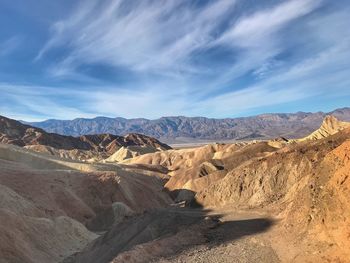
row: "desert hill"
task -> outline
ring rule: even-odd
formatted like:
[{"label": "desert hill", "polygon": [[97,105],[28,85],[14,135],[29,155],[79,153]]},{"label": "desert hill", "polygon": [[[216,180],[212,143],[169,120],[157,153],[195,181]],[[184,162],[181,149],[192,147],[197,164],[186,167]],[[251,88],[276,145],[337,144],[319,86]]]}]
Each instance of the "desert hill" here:
[{"label": "desert hill", "polygon": [[264,142],[252,142],[250,143],[224,144],[212,144],[197,148],[188,149],[172,150],[161,152],[146,154],[130,159],[124,161],[125,164],[137,164],[160,165],[166,168],[170,177],[165,186],[169,191],[173,191],[181,189],[185,189],[197,192],[202,187],[207,186],[215,180],[219,180],[226,176],[228,171],[241,163],[257,156],[263,156],[277,149]]},{"label": "desert hill", "polygon": [[102,231],[120,221],[125,217],[151,208],[164,207],[172,202],[169,196],[162,191],[164,182],[158,176],[144,175],[129,171],[117,166],[103,167],[63,160],[41,154],[31,152],[18,146],[0,144],[0,216],[1,220],[0,233],[0,248],[1,262],[59,262],[73,253],[81,250],[98,235],[92,231]]},{"label": "desert hill", "polygon": [[144,148],[152,149],[154,151],[170,149],[170,147],[153,138],[139,134],[127,134],[125,137],[108,134],[86,135],[78,137],[66,136],[52,133],[48,133],[41,129],[20,123],[20,122],[3,117],[0,116],[0,142],[8,144],[12,144],[40,152],[44,152],[56,156],[78,160],[87,160],[92,159],[99,160],[107,158],[123,147],[140,147],[140,152]]},{"label": "desert hill", "polygon": [[[291,235],[300,241],[303,248],[309,246],[318,247],[319,252],[310,257],[309,261],[318,260],[321,256],[333,262],[337,261],[344,262],[350,258],[349,243],[349,238],[347,234],[349,227],[350,209],[347,201],[350,195],[349,189],[349,160],[348,156],[350,129],[348,128],[336,134],[313,142],[290,146],[263,157],[256,158],[246,162],[228,172],[222,180],[213,183],[208,187],[196,193],[196,200],[203,205],[213,207],[228,205],[241,208],[246,207],[250,209],[260,207],[269,207],[280,211],[279,216],[285,220],[285,227],[284,231],[294,233]],[[306,254],[301,254],[295,260],[300,263],[307,258]]]},{"label": "desert hill", "polygon": [[163,117],[157,120],[113,118],[99,117],[92,119],[56,120],[50,120],[28,124],[41,128],[47,131],[65,135],[79,136],[89,134],[95,134],[106,133],[123,135],[130,133],[141,133],[158,139],[167,143],[183,143],[199,141],[209,142],[214,141],[241,140],[270,139],[282,136],[288,138],[299,138],[304,137],[319,127],[326,115],[332,115],[343,121],[350,121],[350,108],[341,108],[328,113],[320,112],[312,113],[306,112],[271,114],[263,114],[251,117],[237,118],[215,119],[200,117],[185,117],[181,116],[173,117]]},{"label": "desert hill", "polygon": [[[33,152],[29,149],[9,144],[0,144],[0,217],[3,223],[0,228],[0,254],[3,262],[97,262],[101,263],[134,262],[316,262],[346,262],[350,257],[349,221],[350,175],[350,125],[333,117],[326,117],[320,128],[303,139],[291,140],[281,137],[272,140],[243,142],[228,144],[214,144],[193,148],[147,152],[133,157],[132,146],[122,147],[112,155],[110,161],[89,163],[60,158],[56,156]],[[98,136],[84,140],[88,144],[107,146]]]}]

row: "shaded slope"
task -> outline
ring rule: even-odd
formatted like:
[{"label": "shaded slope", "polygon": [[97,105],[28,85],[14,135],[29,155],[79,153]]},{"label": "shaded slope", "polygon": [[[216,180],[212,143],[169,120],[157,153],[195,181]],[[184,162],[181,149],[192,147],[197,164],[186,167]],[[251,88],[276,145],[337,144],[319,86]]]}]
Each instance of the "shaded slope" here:
[{"label": "shaded slope", "polygon": [[[265,232],[274,225],[274,221],[268,218],[250,218],[239,220],[220,222],[221,215],[208,215],[210,211],[198,209],[171,209],[154,210],[137,217],[131,218],[114,227],[103,236],[94,241],[81,252],[66,260],[65,263],[76,262],[99,262],[104,263],[111,262],[115,263],[128,262],[169,262],[162,257],[183,255],[188,249],[209,244],[213,246],[225,245],[230,242],[235,242],[241,238]],[[270,253],[269,262],[279,262],[276,256]],[[179,262],[192,262],[186,258]],[[194,262],[205,262],[205,257],[200,261],[198,260]],[[226,258],[228,262],[232,262],[233,258]]]},{"label": "shaded slope", "polygon": [[112,166],[110,171],[98,171],[102,169],[107,169],[110,167],[96,167],[92,165],[84,164],[84,170],[89,172],[83,172],[77,169],[71,170],[76,167],[81,168],[79,163],[61,161],[60,166],[56,167],[51,164],[51,159],[44,156],[38,156],[34,155],[26,162],[23,158],[17,161],[6,157],[11,156],[11,152],[15,152],[14,156],[19,156],[18,153],[22,149],[2,145],[2,152],[8,151],[7,155],[1,153],[0,158],[1,169],[0,172],[0,184],[9,188],[27,199],[32,200],[51,215],[65,215],[73,218],[83,223],[87,223],[94,219],[98,213],[104,209],[110,209],[113,202],[122,202],[136,211],[142,211],[147,208],[163,206],[171,202],[170,198],[162,191],[164,181],[154,176],[147,176],[129,172],[117,166]]},{"label": "shaded slope", "polygon": [[4,209],[0,209],[0,221],[2,222],[0,226],[0,254],[2,263],[20,263],[59,262],[71,254],[80,250],[98,236],[88,231],[83,225],[68,217],[58,217],[53,219],[24,216]]},{"label": "shaded slope", "polygon": [[117,166],[111,166],[109,171],[97,171],[108,166],[95,167],[91,165],[65,161],[30,152],[16,146],[0,144],[0,218],[1,222],[0,231],[0,262],[31,262],[35,263],[58,262],[82,249],[97,236],[90,231],[101,231],[109,228],[134,212],[139,213],[147,209],[167,206],[172,201],[168,195],[162,191],[164,182],[158,177],[129,172]]}]

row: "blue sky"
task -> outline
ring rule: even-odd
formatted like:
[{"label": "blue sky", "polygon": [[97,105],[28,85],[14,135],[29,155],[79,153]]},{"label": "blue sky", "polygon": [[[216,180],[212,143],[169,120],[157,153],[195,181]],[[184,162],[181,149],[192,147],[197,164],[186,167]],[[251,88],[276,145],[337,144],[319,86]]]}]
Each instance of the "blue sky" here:
[{"label": "blue sky", "polygon": [[220,118],[252,115],[266,112],[325,111],[350,105],[350,2],[345,0],[330,1],[322,0],[266,0],[262,1],[242,0],[106,0],[58,1],[36,0],[0,0],[0,115],[26,120],[71,119],[79,117],[110,116],[155,118],[175,115],[215,117]]}]

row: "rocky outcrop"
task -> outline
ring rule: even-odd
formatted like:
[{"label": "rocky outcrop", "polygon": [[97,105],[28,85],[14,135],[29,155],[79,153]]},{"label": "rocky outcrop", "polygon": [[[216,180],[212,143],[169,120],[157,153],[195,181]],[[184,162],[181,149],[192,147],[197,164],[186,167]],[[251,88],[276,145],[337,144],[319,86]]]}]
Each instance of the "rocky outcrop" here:
[{"label": "rocky outcrop", "polygon": [[340,121],[335,117],[331,115],[327,115],[329,116],[326,116],[322,123],[322,124],[319,129],[318,129],[306,137],[301,139],[298,141],[316,140],[324,138],[333,135],[346,128],[350,127],[350,122],[346,122]]},{"label": "rocky outcrop", "polygon": [[136,146],[155,149],[154,151],[171,149],[171,147],[153,138],[140,134],[129,134],[125,136],[120,136],[109,134],[86,135],[78,137],[66,136],[52,133],[48,133],[41,129],[20,123],[20,122],[3,117],[0,116],[0,143],[12,144],[30,149],[35,151],[47,153],[58,157],[74,159],[75,160],[93,160],[97,161],[107,158],[123,147],[127,147]]},{"label": "rocky outcrop", "polygon": [[153,153],[158,151],[157,149],[150,146],[130,146],[126,147],[122,147],[109,157],[103,161],[106,162],[110,163],[113,162],[121,162],[127,159],[133,158],[144,154]]}]

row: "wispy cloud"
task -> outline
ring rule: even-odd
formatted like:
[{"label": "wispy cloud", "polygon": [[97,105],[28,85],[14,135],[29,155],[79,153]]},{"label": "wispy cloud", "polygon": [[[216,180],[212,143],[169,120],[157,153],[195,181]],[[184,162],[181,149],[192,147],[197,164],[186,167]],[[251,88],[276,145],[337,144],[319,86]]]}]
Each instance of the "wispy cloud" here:
[{"label": "wispy cloud", "polygon": [[[151,72],[161,74],[175,75],[179,73],[205,73],[213,68],[207,65],[202,65],[195,63],[196,53],[204,53],[211,48],[219,49],[223,45],[231,49],[232,54],[237,58],[231,63],[231,68],[219,76],[215,85],[221,85],[230,79],[237,77],[265,63],[283,51],[283,41],[277,33],[289,23],[315,10],[321,4],[321,0],[292,0],[283,2],[279,5],[266,7],[262,10],[239,17],[239,11],[235,12],[236,0],[224,0],[214,1],[202,7],[196,7],[188,1],[153,1],[149,0],[141,2],[119,0],[117,1],[94,1],[82,2],[73,14],[66,19],[55,23],[52,27],[52,36],[38,54],[38,59],[55,47],[64,47],[68,49],[66,57],[49,71],[54,75],[61,76],[70,74],[78,65],[93,63],[103,63],[113,66],[122,66],[134,71]],[[232,14],[238,15],[238,19],[233,19]],[[224,22],[230,26],[223,26]]]},{"label": "wispy cloud", "polygon": [[223,34],[217,41],[228,44],[240,46],[244,48],[259,48],[263,45],[267,45],[271,41],[270,37],[288,23],[300,17],[309,13],[319,6],[321,2],[320,0],[296,0],[292,1],[286,1],[272,8],[266,8],[265,10],[259,11],[251,15],[245,16],[239,19],[237,23]]},{"label": "wispy cloud", "polygon": [[224,32],[221,37],[217,39],[216,44],[228,45],[240,49],[237,59],[240,63],[235,63],[223,74],[215,82],[215,86],[226,84],[234,79],[243,75],[252,70],[258,72],[265,69],[273,64],[281,63],[273,59],[277,55],[284,52],[287,47],[286,42],[291,39],[285,39],[278,34],[283,28],[293,21],[313,11],[323,3],[319,0],[295,0],[293,1],[285,1],[278,5],[273,7],[258,11],[250,15],[241,17],[232,27]]},{"label": "wispy cloud", "polygon": [[[294,102],[297,110],[307,109],[313,105],[323,106],[316,99],[338,98],[350,96],[350,29],[348,25],[350,6],[345,3],[314,0],[261,1],[252,6],[241,0],[194,1],[182,0],[151,0],[139,1],[133,0],[95,1],[82,1],[65,17],[52,23],[48,38],[36,55],[34,66],[46,66],[40,69],[52,83],[45,86],[30,83],[26,85],[12,84],[1,84],[0,110],[19,117],[24,112],[40,118],[62,118],[89,117],[97,115],[155,118],[166,115],[204,115],[212,117],[228,117],[253,112],[262,112],[267,108]],[[128,80],[115,82],[113,77],[119,75],[126,76]],[[108,71],[107,75],[98,72],[100,66]],[[77,88],[79,81],[84,81],[84,88]],[[93,76],[88,75],[95,66],[97,70]],[[113,76],[108,82],[108,74]],[[76,81],[75,85],[68,81]],[[100,81],[93,80],[96,76]]]},{"label": "wispy cloud", "polygon": [[85,93],[82,91],[68,91],[60,88],[52,87],[46,87],[26,85],[17,85],[2,83],[0,83],[0,92],[2,95],[0,99],[0,106],[1,115],[5,115],[9,117],[30,121],[50,118],[65,119],[69,119],[72,117],[94,117],[96,114],[89,114],[87,110],[82,111],[78,106],[74,100],[74,98],[79,97]]},{"label": "wispy cloud", "polygon": [[156,71],[160,70],[183,71],[197,71],[188,62],[190,54],[205,47],[213,38],[211,34],[227,16],[235,4],[235,0],[221,0],[211,3],[204,7],[195,7],[187,1],[180,0],[176,1],[127,1],[119,0],[117,1],[83,2],[68,19],[55,23],[52,27],[52,37],[40,51],[36,59],[40,59],[53,48],[64,45],[68,46],[70,50],[65,58],[57,69],[62,74],[62,66],[70,70],[82,63],[106,63],[113,66],[124,66],[137,71]]}]

